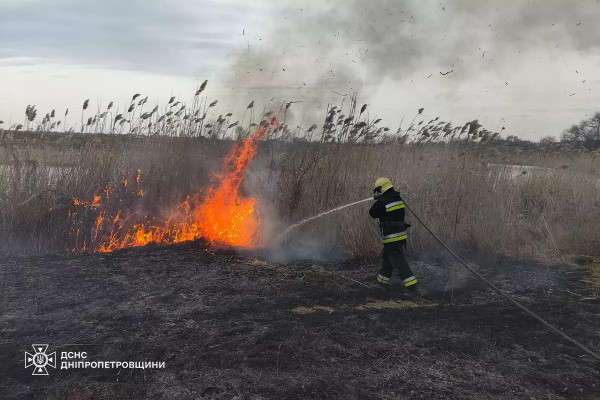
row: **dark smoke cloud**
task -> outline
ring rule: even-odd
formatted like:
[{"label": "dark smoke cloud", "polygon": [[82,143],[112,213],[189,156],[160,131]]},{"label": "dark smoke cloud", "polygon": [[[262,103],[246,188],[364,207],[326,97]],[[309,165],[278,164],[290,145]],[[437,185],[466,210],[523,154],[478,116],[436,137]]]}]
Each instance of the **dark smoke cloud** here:
[{"label": "dark smoke cloud", "polygon": [[337,0],[325,2],[302,2],[284,18],[268,38],[250,44],[249,51],[236,59],[228,86],[240,93],[248,92],[248,99],[263,101],[267,108],[275,108],[285,100],[303,100],[303,110],[322,107],[329,102],[339,102],[341,95],[358,90],[365,101],[384,80],[401,81],[409,79],[416,73],[439,76],[440,72],[452,72],[445,76],[446,82],[457,85],[480,74],[517,68],[539,52],[549,52],[559,48],[565,54],[572,52],[596,52],[600,45],[599,3],[595,0],[571,2],[561,0],[527,1],[516,0],[496,1],[463,0],[459,1],[382,1]]}]

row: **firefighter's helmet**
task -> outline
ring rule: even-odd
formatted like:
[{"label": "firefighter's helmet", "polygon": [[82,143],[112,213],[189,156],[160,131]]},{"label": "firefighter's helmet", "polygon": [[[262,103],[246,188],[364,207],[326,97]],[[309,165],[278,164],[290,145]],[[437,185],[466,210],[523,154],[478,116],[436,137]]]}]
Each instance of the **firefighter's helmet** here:
[{"label": "firefighter's helmet", "polygon": [[379,177],[375,182],[375,187],[373,191],[376,197],[380,196],[382,194],[393,187],[392,183],[391,182],[388,178],[383,177]]}]

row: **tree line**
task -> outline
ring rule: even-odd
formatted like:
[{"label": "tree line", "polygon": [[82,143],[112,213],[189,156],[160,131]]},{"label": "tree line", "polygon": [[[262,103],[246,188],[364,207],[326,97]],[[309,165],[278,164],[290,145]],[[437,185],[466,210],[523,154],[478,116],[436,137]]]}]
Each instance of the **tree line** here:
[{"label": "tree line", "polygon": [[600,148],[600,112],[596,112],[593,116],[583,120],[577,124],[572,125],[572,126],[561,133],[561,142],[575,142],[583,144],[587,148]]}]

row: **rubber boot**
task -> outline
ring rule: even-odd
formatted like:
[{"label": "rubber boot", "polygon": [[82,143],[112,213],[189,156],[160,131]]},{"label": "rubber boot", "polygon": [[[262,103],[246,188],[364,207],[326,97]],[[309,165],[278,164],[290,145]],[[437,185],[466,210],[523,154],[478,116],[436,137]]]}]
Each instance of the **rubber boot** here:
[{"label": "rubber boot", "polygon": [[388,278],[380,274],[377,277],[377,283],[380,288],[385,290],[389,290],[390,288],[390,278]]}]

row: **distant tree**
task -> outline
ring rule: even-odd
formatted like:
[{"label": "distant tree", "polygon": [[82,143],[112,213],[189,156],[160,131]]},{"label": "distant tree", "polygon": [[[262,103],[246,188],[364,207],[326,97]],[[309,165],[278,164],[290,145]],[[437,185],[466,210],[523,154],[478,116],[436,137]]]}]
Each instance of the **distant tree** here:
[{"label": "distant tree", "polygon": [[513,135],[511,135],[506,138],[507,141],[515,143],[520,141],[520,140],[517,136]]},{"label": "distant tree", "polygon": [[561,141],[600,142],[600,112],[596,112],[592,117],[582,121],[578,124],[572,126],[564,131],[561,135]]},{"label": "distant tree", "polygon": [[579,125],[573,125],[569,128],[564,131],[561,135],[561,141],[579,141],[584,139],[584,130],[582,126],[583,122]]},{"label": "distant tree", "polygon": [[596,112],[588,121],[587,125],[588,137],[590,139],[596,140],[600,140],[600,112]]},{"label": "distant tree", "polygon": [[556,138],[553,136],[547,136],[540,139],[540,145],[541,145],[545,146],[556,142]]}]

